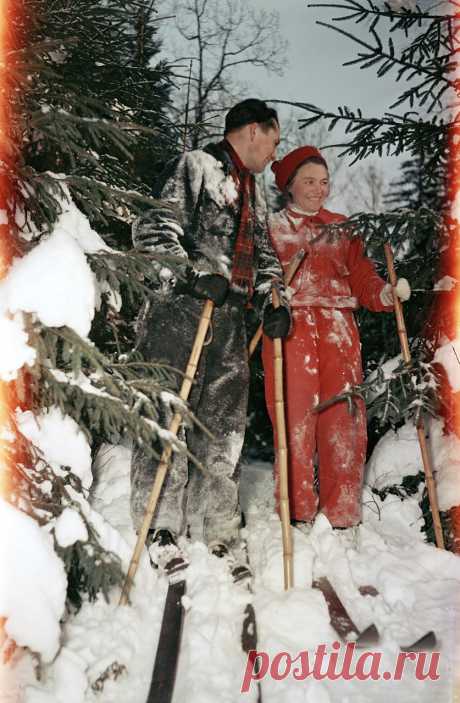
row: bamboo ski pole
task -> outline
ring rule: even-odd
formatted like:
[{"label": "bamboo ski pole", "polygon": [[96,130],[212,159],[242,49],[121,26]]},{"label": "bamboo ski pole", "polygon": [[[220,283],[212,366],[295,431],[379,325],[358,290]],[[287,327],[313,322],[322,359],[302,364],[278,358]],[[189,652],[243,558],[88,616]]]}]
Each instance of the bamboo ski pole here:
[{"label": "bamboo ski pole", "polygon": [[[422,458],[429,501],[432,514],[436,543],[437,547],[445,549],[435,482],[433,477],[432,464],[427,445],[424,420],[421,416],[417,424],[417,432]],[[412,360],[410,351],[402,306],[401,302],[395,291],[397,283],[397,278],[395,270],[392,250],[389,243],[384,243],[384,249],[390,281],[393,288],[393,295],[394,307],[398,333],[400,341],[403,359],[406,364],[410,364]]]},{"label": "bamboo ski pole", "polygon": [[[119,605],[127,605],[129,593],[139,564],[140,557],[148,533],[162,487],[167,473],[172,452],[172,447],[170,443],[163,451],[148,501],[144,519],[140,529],[120,598]],[[207,300],[202,311],[197,331],[179,394],[180,400],[187,401],[196,373],[200,357],[210,324],[214,306],[213,301]],[[181,412],[175,412],[169,427],[169,432],[176,436],[182,420]]]},{"label": "bamboo ski pole", "polygon": [[[305,256],[306,252],[304,249],[300,249],[292,258],[287,267],[284,277],[284,281],[286,286],[290,284],[294,277],[301,263]],[[261,323],[250,342],[248,349],[248,357],[251,358],[263,334],[263,327]]]},{"label": "bamboo ski pole", "polygon": [[[284,401],[283,364],[282,338],[273,338],[274,362],[275,404],[275,412],[278,443],[278,459],[280,494],[280,514],[282,530],[283,552],[284,585],[285,591],[293,587],[293,556],[289,501],[288,474],[288,458]],[[273,285],[272,292],[273,307],[278,308],[280,303],[278,290]]]}]

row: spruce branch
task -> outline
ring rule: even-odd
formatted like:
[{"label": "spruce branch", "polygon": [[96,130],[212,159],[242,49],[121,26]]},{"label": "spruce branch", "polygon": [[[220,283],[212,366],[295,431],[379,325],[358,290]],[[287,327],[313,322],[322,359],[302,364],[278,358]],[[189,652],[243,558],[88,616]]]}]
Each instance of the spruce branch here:
[{"label": "spruce branch", "polygon": [[308,3],[308,7],[324,9],[338,9],[352,12],[352,14],[333,18],[336,21],[352,19],[356,19],[356,23],[361,22],[372,15],[376,18],[386,18],[391,21],[393,25],[393,29],[401,29],[406,32],[410,28],[415,25],[420,26],[424,20],[430,20],[442,26],[446,24],[452,25],[453,19],[452,15],[438,14],[434,14],[429,11],[423,11],[418,5],[414,11],[403,7],[397,12],[391,8],[388,2],[378,5],[370,0],[365,4],[356,0],[347,0],[346,4],[325,2],[321,3]]},{"label": "spruce branch", "polygon": [[388,425],[395,426],[402,421],[407,421],[411,419],[416,426],[424,412],[434,417],[438,414],[439,404],[436,396],[437,384],[435,371],[424,361],[420,357],[414,359],[410,365],[402,361],[394,371],[386,377],[381,367],[372,375],[362,383],[347,387],[339,394],[315,406],[314,412],[319,413],[339,402],[346,402],[350,413],[354,415],[356,399],[364,400],[368,406],[368,419],[375,417],[379,419],[381,425]]},{"label": "spruce branch", "polygon": [[55,468],[48,463],[40,449],[26,438],[19,429],[14,415],[10,413],[9,420],[14,440],[8,443],[10,478],[9,500],[19,510],[26,513],[35,519],[40,526],[45,527],[54,535],[54,524],[66,508],[71,508],[77,512],[85,525],[88,537],[86,541],[77,541],[68,547],[61,547],[55,538],[55,550],[64,562],[68,578],[67,601],[67,609],[81,607],[84,593],[92,602],[101,592],[107,601],[110,589],[123,582],[123,573],[119,556],[101,547],[99,535],[89,519],[85,493],[79,478],[66,467]]},{"label": "spruce branch", "polygon": [[373,154],[384,155],[398,155],[405,152],[417,152],[424,148],[427,152],[435,153],[436,147],[444,145],[448,132],[458,127],[460,117],[449,123],[437,116],[425,121],[420,117],[415,117],[413,113],[407,113],[403,116],[387,112],[380,118],[363,116],[361,109],[353,110],[346,106],[339,107],[336,112],[324,110],[318,107],[307,103],[275,100],[275,102],[291,105],[311,113],[312,117],[299,119],[299,128],[305,128],[310,126],[319,120],[327,120],[329,132],[339,123],[344,123],[346,133],[354,135],[350,141],[328,144],[324,148],[340,148],[344,150],[338,156],[350,155],[354,156],[352,164]]},{"label": "spruce branch", "polygon": [[[171,391],[171,377],[164,364],[148,364],[147,369],[140,363],[128,366],[121,364],[114,368],[111,360],[90,343],[86,341],[69,328],[42,328],[37,335],[36,347],[40,359],[45,361],[40,368],[40,390],[42,403],[47,407],[54,405],[75,419],[90,442],[94,432],[116,444],[121,438],[128,438],[145,449],[146,453],[158,459],[161,452],[157,451],[155,442],[163,448],[171,443],[174,450],[183,453],[203,471],[203,467],[183,443],[159,424],[160,407],[166,403],[161,394],[163,390]],[[177,397],[175,401],[186,423],[192,423],[197,419]],[[148,376],[146,380],[145,373],[148,369]],[[50,366],[45,365],[48,358]]]}]

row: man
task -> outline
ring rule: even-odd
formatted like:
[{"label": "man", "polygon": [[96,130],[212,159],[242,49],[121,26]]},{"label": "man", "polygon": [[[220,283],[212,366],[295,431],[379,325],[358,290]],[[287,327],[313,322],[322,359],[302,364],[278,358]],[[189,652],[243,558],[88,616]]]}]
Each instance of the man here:
[{"label": "man", "polygon": [[[158,194],[163,205],[149,211],[134,224],[133,243],[141,249],[178,258],[173,270],[158,264],[158,284],[140,331],[138,348],[148,360],[164,361],[184,372],[192,346],[204,300],[211,299],[215,305],[209,342],[204,346],[189,404],[200,421],[213,434],[212,438],[197,427],[182,429],[179,438],[185,440],[188,449],[205,468],[202,472],[182,454],[174,453],[152,524],[149,540],[161,546],[171,544],[178,535],[188,530],[192,539],[204,540],[216,554],[235,546],[240,522],[236,468],[243,442],[246,419],[249,374],[244,310],[250,300],[262,316],[265,333],[272,337],[284,337],[290,329],[290,314],[283,295],[282,270],[267,236],[266,206],[252,174],[262,172],[275,157],[280,135],[277,113],[260,100],[248,99],[234,106],[226,115],[224,140],[184,154],[166,170]],[[157,465],[138,449],[133,456],[131,509],[135,527],[140,528]],[[269,300],[273,282],[280,286],[282,306],[275,310]],[[163,427],[168,427],[171,413],[163,409],[160,420]]]}]

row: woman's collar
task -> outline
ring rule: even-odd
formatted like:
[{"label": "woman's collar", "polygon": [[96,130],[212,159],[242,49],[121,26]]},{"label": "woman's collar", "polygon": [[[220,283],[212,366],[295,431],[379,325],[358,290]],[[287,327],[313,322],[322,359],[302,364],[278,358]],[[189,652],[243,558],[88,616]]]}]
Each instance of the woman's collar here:
[{"label": "woman's collar", "polygon": [[313,212],[309,212],[305,210],[303,210],[297,206],[293,204],[287,206],[287,210],[290,215],[297,218],[311,217],[315,216],[319,214],[319,210]]}]

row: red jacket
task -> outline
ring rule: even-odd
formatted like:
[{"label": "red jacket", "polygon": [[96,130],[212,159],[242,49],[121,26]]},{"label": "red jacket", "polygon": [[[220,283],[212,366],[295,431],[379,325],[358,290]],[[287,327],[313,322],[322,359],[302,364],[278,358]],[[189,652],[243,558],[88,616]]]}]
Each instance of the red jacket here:
[{"label": "red jacket", "polygon": [[346,217],[322,208],[315,216],[305,216],[287,208],[270,216],[270,237],[284,270],[296,252],[302,247],[307,251],[306,255],[290,286],[294,293],[290,303],[294,307],[306,306],[355,309],[362,305],[372,311],[381,311],[392,309],[383,306],[379,294],[386,283],[377,273],[373,262],[365,256],[363,243],[359,237],[349,235],[349,231],[321,232],[321,225],[344,222]]}]

